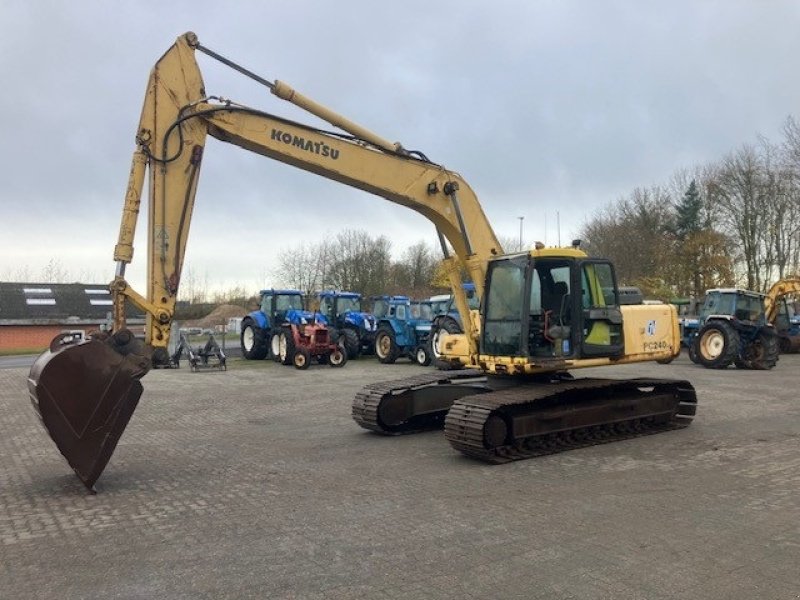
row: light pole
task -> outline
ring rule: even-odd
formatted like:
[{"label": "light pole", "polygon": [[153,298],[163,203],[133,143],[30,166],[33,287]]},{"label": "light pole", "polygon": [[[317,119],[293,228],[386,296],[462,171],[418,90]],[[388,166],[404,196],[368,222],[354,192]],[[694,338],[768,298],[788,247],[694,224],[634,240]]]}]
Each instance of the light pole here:
[{"label": "light pole", "polygon": [[524,216],[520,216],[516,218],[518,218],[520,222],[519,243],[519,250],[522,251],[523,249],[523,224]]}]

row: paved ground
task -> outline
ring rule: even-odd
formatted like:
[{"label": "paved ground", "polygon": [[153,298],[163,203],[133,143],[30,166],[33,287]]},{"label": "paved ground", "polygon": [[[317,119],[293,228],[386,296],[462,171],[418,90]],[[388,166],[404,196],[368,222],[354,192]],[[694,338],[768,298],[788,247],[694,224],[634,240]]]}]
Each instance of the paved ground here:
[{"label": "paved ground", "polygon": [[25,394],[26,368],[0,370],[0,598],[254,598],[613,599],[800,599],[800,355],[784,357],[773,372],[710,371],[692,365],[684,356],[670,366],[648,365],[594,370],[593,375],[679,377],[694,381],[701,401],[697,421],[688,429],[499,466],[485,466],[454,453],[439,432],[390,439],[362,431],[350,420],[350,400],[361,384],[422,372],[408,363],[388,367],[364,358],[338,370],[316,366],[305,372],[265,362],[244,364],[225,373],[153,372],[146,377],[143,400],[93,496],[87,494],[38,424]]}]

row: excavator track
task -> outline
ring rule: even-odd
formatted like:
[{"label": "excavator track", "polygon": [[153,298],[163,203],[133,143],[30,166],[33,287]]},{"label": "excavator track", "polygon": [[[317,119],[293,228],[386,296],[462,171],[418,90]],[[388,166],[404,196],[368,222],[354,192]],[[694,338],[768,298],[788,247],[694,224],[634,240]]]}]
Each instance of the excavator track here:
[{"label": "excavator track", "polygon": [[457,398],[469,394],[483,393],[491,391],[486,385],[487,377],[478,371],[471,369],[449,371],[439,371],[399,380],[369,384],[356,394],[352,407],[352,418],[363,428],[380,433],[390,435],[408,434],[442,427],[446,413]]},{"label": "excavator track", "polygon": [[696,412],[696,395],[693,387],[688,381],[656,379],[611,380],[604,379],[578,379],[546,384],[524,384],[507,389],[464,398],[455,402],[445,419],[445,437],[455,449],[473,458],[497,464],[650,434],[688,426]]}]

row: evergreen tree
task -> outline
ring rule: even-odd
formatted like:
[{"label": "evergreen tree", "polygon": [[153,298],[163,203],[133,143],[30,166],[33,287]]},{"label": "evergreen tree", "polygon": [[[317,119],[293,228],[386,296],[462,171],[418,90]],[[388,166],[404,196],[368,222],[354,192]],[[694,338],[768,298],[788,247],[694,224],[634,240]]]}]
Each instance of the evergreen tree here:
[{"label": "evergreen tree", "polygon": [[676,207],[676,213],[675,234],[679,240],[683,240],[690,234],[697,233],[703,229],[703,223],[701,223],[701,212],[703,203],[698,189],[695,180],[692,180],[683,197]]}]

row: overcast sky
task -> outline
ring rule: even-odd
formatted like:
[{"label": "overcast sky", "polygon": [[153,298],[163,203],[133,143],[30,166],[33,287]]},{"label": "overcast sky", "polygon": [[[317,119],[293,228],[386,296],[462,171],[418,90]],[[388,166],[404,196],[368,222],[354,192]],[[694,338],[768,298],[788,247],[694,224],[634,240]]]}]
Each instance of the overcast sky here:
[{"label": "overcast sky", "polygon": [[[195,31],[203,44],[271,80],[282,79],[309,96],[366,127],[461,173],[476,191],[498,235],[516,238],[522,215],[525,239],[555,243],[557,213],[565,245],[590,216],[635,187],[665,183],[677,169],[713,161],[762,134],[777,141],[785,117],[800,114],[800,1],[638,1],[404,1],[118,2],[0,0],[0,159],[1,163],[0,280],[15,280],[24,272],[36,279],[53,259],[76,280],[110,281],[115,270],[112,258],[146,79],[153,63],[184,31]],[[408,244],[436,241],[433,225],[408,209],[210,139],[205,155],[187,253],[187,266],[214,289],[242,285],[253,291],[277,283],[273,275],[279,250],[318,241],[310,232],[332,236],[349,226],[388,236],[398,257]],[[224,96],[280,115],[316,123],[254,83],[199,55],[208,93]],[[129,280],[143,292],[145,220],[141,219]]]}]

